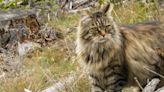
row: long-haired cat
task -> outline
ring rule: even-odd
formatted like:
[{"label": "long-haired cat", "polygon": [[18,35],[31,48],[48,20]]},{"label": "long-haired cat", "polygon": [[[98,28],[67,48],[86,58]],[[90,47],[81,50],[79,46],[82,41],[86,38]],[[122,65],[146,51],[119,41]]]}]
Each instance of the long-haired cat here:
[{"label": "long-haired cat", "polygon": [[164,75],[164,37],[164,26],[162,23],[156,22],[140,23],[132,25],[122,26],[117,25],[112,18],[111,15],[112,7],[111,9],[109,3],[103,10],[93,13],[87,14],[80,19],[77,35],[77,47],[76,49],[80,64],[83,64],[85,68],[88,72],[91,79],[92,88],[92,92],[121,92],[124,86],[130,85],[131,86],[138,86],[134,78],[136,78],[141,85],[145,87],[147,80],[156,77],[161,79],[161,85],[163,85],[164,79],[159,76],[159,74]]}]

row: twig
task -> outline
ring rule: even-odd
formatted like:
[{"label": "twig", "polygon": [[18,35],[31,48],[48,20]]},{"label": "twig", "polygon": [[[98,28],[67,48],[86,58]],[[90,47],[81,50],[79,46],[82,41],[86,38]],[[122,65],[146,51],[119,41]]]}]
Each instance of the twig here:
[{"label": "twig", "polygon": [[78,5],[73,8],[76,9],[81,6],[83,6],[91,2],[87,0],[87,1],[82,2]]},{"label": "twig", "polygon": [[74,13],[82,11],[89,10],[91,8],[88,7],[86,8],[73,10],[70,10],[69,13]]},{"label": "twig", "polygon": [[141,90],[143,90],[143,88],[137,78],[138,77],[134,77],[134,79],[139,87],[140,87]]},{"label": "twig", "polygon": [[68,2],[68,0],[65,0],[63,4],[61,5],[61,9],[63,9]]},{"label": "twig", "polygon": [[162,78],[164,78],[164,76],[156,72],[145,67],[144,68],[152,73],[153,73],[161,77]]}]

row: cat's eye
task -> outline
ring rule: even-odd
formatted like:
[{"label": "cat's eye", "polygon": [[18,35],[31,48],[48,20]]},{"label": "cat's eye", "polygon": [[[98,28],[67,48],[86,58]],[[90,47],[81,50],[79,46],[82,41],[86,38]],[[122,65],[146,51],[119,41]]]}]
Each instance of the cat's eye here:
[{"label": "cat's eye", "polygon": [[112,27],[112,25],[109,25],[105,26],[106,28],[111,29]]},{"label": "cat's eye", "polygon": [[95,26],[93,29],[92,27],[89,31],[90,34],[95,35],[99,32],[96,30],[98,30]]},{"label": "cat's eye", "polygon": [[91,30],[89,31],[90,33],[95,35],[95,34],[99,32],[95,30]]},{"label": "cat's eye", "polygon": [[113,29],[112,31],[113,27],[114,26],[108,25],[107,25],[105,29],[106,29],[106,32],[111,33],[113,33]]},{"label": "cat's eye", "polygon": [[97,30],[97,27],[91,27],[93,28],[89,28],[92,30]]}]

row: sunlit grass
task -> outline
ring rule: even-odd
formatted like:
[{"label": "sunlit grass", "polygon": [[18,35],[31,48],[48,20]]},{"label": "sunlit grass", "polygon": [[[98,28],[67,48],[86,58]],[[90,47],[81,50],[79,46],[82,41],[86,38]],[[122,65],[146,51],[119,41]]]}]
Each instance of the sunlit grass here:
[{"label": "sunlit grass", "polygon": [[138,2],[131,1],[127,3],[126,3],[123,5],[119,7],[115,7],[115,8],[113,12],[113,14],[117,22],[125,24],[131,24],[144,21],[149,21],[158,20],[160,17],[158,13],[159,13],[158,10],[157,4],[156,3],[146,4],[142,4]]}]

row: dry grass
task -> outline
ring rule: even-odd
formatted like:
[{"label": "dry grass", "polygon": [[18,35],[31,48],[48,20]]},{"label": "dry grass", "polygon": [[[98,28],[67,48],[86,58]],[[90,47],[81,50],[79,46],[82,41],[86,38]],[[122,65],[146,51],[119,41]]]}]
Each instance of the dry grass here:
[{"label": "dry grass", "polygon": [[133,0],[131,1],[126,3],[117,9],[114,10],[113,15],[114,15],[116,20],[118,23],[131,24],[138,22],[146,21],[159,20],[160,18],[160,16],[162,16],[160,12],[159,11],[159,7],[157,3],[155,2],[156,3],[146,4],[142,4],[138,2],[134,2]]},{"label": "dry grass", "polygon": [[[48,47],[38,48],[34,51],[26,55],[23,62],[23,66],[24,66],[22,70],[23,72],[18,77],[7,79],[0,87],[0,92],[23,92],[25,87],[26,88],[33,91],[31,92],[40,92],[40,91],[57,82],[59,79],[70,75],[70,73],[79,69],[78,63],[76,61],[76,56],[74,52],[75,50],[74,42],[75,40],[75,32],[77,31],[73,31],[73,32],[65,36],[65,39],[57,41],[56,42],[53,46]],[[130,3],[115,9],[113,13],[115,17],[117,22],[122,23],[126,23],[131,24],[137,22],[139,22],[145,20],[153,20],[159,18],[158,13],[155,7],[157,5],[155,4],[151,5],[153,6],[143,6],[138,3],[130,2]],[[72,28],[76,26],[78,21],[79,15],[80,14],[72,14],[74,15],[70,15],[62,16],[58,19],[54,21],[49,21],[49,25],[55,27],[65,30],[68,28]],[[66,87],[67,92],[90,92],[90,88],[87,77],[83,76],[73,85]],[[132,90],[129,91],[129,89],[125,89],[125,92],[131,92]]]}]

